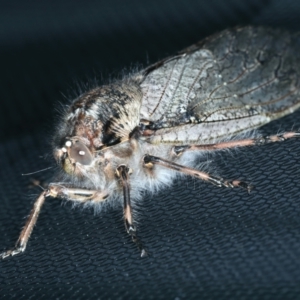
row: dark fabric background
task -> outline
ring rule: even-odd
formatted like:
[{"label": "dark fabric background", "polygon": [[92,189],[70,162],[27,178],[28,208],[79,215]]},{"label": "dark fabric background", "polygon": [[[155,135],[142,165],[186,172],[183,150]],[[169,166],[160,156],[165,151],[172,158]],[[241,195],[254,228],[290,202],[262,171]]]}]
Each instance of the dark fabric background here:
[{"label": "dark fabric background", "polygon": [[[236,152],[218,154],[212,158],[214,167],[222,177],[243,179],[255,185],[255,190],[249,195],[243,190],[221,189],[190,178],[178,180],[172,187],[154,196],[145,195],[139,209],[139,233],[151,254],[148,258],[140,259],[138,251],[125,232],[122,219],[122,209],[110,210],[96,216],[89,210],[73,209],[70,203],[62,204],[61,200],[48,200],[44,206],[25,253],[0,262],[0,299],[237,299],[300,299],[300,183],[299,140],[290,140],[284,143],[244,149]],[[79,90],[96,81],[104,82],[137,65],[145,66],[186,47],[208,35],[231,26],[247,24],[257,24],[283,27],[295,31],[300,30],[300,2],[291,0],[281,1],[198,0],[106,1],[35,1],[0,2],[0,247],[0,252],[14,245],[36,196],[41,191],[37,188],[29,188],[31,178],[47,181],[52,175],[52,171],[26,176],[20,175],[54,165],[48,144],[55,124],[56,107],[73,97]],[[300,128],[300,111],[263,127],[263,132],[269,133]]]}]

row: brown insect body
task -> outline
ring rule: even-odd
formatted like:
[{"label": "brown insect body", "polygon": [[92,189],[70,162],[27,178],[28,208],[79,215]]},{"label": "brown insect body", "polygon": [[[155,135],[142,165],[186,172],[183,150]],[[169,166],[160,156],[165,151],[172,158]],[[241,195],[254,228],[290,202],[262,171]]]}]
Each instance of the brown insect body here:
[{"label": "brown insect body", "polygon": [[250,190],[251,186],[238,180],[228,180],[208,174],[193,168],[195,158],[205,151],[211,151],[276,142],[299,136],[299,132],[290,132],[268,136],[238,134],[251,130],[294,111],[300,107],[300,40],[299,35],[266,28],[245,27],[222,32],[182,51],[177,55],[161,61],[123,80],[88,91],[75,100],[64,113],[53,140],[54,156],[62,168],[60,182],[50,184],[47,190],[40,195],[14,249],[2,253],[3,258],[24,251],[41,206],[47,197],[63,198],[86,205],[100,207],[105,203],[116,203],[123,199],[125,227],[141,251],[142,256],[146,256],[146,250],[137,237],[133,213],[134,206],[132,202],[139,200],[143,190],[154,192],[166,185],[170,185],[175,176],[179,174],[191,175],[221,187],[241,187]]}]

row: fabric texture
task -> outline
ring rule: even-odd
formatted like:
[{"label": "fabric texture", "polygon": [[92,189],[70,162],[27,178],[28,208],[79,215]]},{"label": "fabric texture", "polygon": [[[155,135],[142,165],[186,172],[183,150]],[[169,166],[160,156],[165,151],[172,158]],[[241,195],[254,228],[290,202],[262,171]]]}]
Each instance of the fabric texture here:
[{"label": "fabric texture", "polygon": [[[149,250],[149,257],[140,259],[138,250],[125,232],[121,207],[96,215],[90,210],[72,209],[72,204],[56,199],[46,201],[25,252],[19,255],[0,261],[0,299],[254,299],[300,299],[300,165],[299,158],[300,140],[294,139],[286,142],[210,155],[211,170],[225,178],[246,180],[256,187],[249,195],[245,190],[220,188],[191,178],[177,180],[173,186],[153,196],[145,194],[144,199],[139,205],[139,235]],[[238,25],[263,25],[280,27],[299,32],[300,3],[291,0],[207,1],[196,0],[174,1],[169,0],[137,1],[110,0],[106,1],[50,1],[13,2],[0,4],[0,58],[1,72],[0,89],[1,93],[0,126],[0,252],[13,246],[37,195],[42,189],[32,186],[31,179],[48,183],[57,169],[49,146],[59,110],[71,99],[97,82],[103,83],[172,54],[219,30]],[[260,132],[268,134],[300,128],[300,111],[264,126]],[[26,176],[20,175],[43,169],[54,165],[52,170]]]}]

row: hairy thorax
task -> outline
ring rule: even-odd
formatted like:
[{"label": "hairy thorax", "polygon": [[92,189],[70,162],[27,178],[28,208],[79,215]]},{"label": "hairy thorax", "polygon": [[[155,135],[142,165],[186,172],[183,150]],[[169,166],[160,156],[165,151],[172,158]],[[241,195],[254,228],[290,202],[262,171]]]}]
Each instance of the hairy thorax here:
[{"label": "hairy thorax", "polygon": [[152,144],[147,135],[147,128],[141,123],[139,114],[141,105],[142,95],[140,88],[135,82],[129,82],[96,88],[80,96],[63,115],[63,119],[53,140],[54,156],[64,172],[62,181],[67,181],[83,188],[97,189],[108,195],[107,199],[119,197],[123,189],[116,174],[116,169],[121,165],[129,166],[131,174],[130,178],[132,187],[132,199],[139,198],[140,192],[145,189],[154,191],[163,184],[169,184],[175,173],[167,172],[158,166],[143,166],[143,157],[149,153],[166,158],[171,157],[171,146],[167,144]]}]

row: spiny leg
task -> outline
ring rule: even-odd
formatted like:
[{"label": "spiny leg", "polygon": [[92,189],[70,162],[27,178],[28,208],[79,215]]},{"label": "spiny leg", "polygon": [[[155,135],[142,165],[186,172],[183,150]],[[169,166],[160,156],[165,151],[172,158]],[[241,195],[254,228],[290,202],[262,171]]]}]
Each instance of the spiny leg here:
[{"label": "spiny leg", "polygon": [[274,135],[257,137],[258,138],[253,138],[224,142],[217,143],[213,144],[193,145],[188,145],[176,146],[172,149],[177,156],[187,151],[195,151],[199,150],[210,151],[218,150],[227,149],[238,147],[242,147],[258,145],[262,145],[275,142],[282,142],[286,140],[291,138],[300,137],[300,132],[288,132]]},{"label": "spiny leg", "polygon": [[3,259],[9,256],[13,256],[22,252],[26,249],[26,246],[35,224],[39,215],[41,207],[43,205],[47,195],[47,191],[43,191],[37,199],[31,212],[22,231],[21,232],[19,237],[16,243],[14,248],[11,249],[0,254],[0,257]]},{"label": "spiny leg", "polygon": [[228,181],[230,180],[224,180],[223,178],[212,176],[207,173],[195,169],[180,165],[170,161],[154,156],[146,154],[144,157],[144,162],[145,166],[151,168],[154,164],[158,165],[192,176],[196,177],[220,187],[231,187],[229,188],[240,187],[246,189],[250,192],[252,188],[253,187],[244,182],[242,182],[238,180]]},{"label": "spiny leg", "polygon": [[33,229],[36,223],[41,209],[45,201],[46,197],[72,199],[73,201],[84,202],[92,200],[97,201],[103,201],[108,197],[107,193],[94,190],[87,190],[83,189],[73,188],[66,187],[61,184],[56,184],[54,183],[49,185],[47,189],[42,192],[35,202],[34,206],[18,239],[16,243],[14,248],[11,249],[0,254],[0,258],[4,259],[9,256],[13,256],[20,253],[25,251],[27,244]]},{"label": "spiny leg", "polygon": [[142,243],[138,238],[136,234],[136,226],[135,228],[132,212],[132,208],[130,198],[130,192],[129,175],[130,171],[129,168],[124,165],[120,165],[117,169],[116,171],[116,175],[121,179],[123,189],[124,203],[124,215],[125,227],[128,234],[132,237],[132,241],[136,244],[138,248],[141,252],[141,257],[143,257],[147,256],[147,252],[144,247]]}]

